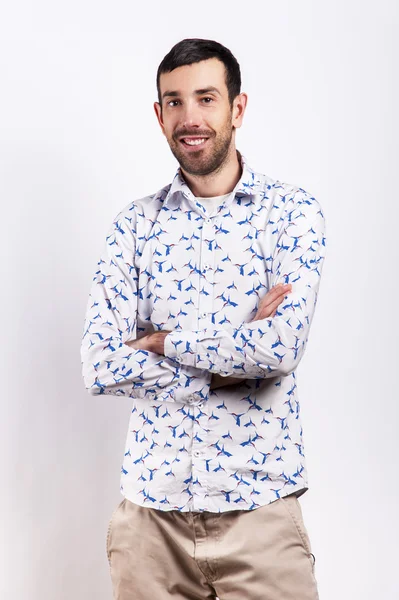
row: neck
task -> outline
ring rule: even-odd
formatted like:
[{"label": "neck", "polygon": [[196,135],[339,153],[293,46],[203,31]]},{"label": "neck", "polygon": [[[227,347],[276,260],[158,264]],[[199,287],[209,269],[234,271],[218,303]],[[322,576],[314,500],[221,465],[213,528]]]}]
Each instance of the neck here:
[{"label": "neck", "polygon": [[234,189],[240,178],[242,173],[241,163],[235,147],[233,146],[230,151],[223,164],[216,171],[204,176],[197,176],[186,173],[182,168],[181,172],[189,188],[196,197],[207,197],[220,196],[229,193]]}]

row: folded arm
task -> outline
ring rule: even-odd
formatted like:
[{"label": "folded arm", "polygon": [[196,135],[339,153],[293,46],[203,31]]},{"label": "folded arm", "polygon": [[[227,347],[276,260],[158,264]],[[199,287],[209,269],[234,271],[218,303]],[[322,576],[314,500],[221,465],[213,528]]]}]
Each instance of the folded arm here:
[{"label": "folded arm", "polygon": [[92,282],[87,305],[81,348],[82,374],[87,391],[93,395],[102,394],[121,395],[135,397],[155,397],[160,400],[178,400],[185,396],[185,389],[193,378],[198,377],[198,369],[188,366],[180,365],[169,358],[141,348],[135,349],[128,345],[129,341],[135,339],[137,324],[137,300],[139,292],[137,285],[138,278],[134,265],[135,243],[135,222],[134,213],[129,221],[119,213],[108,232],[105,245]]},{"label": "folded arm", "polygon": [[234,376],[238,378],[264,378],[290,374],[296,368],[304,353],[316,305],[325,252],[325,220],[319,203],[302,190],[293,208],[287,212],[274,250],[269,284],[271,288],[280,282],[292,284],[292,290],[286,302],[281,304],[274,316],[242,324],[235,328],[228,328],[210,326],[200,330],[175,330],[165,337],[164,354],[184,365],[192,366],[225,376]]}]

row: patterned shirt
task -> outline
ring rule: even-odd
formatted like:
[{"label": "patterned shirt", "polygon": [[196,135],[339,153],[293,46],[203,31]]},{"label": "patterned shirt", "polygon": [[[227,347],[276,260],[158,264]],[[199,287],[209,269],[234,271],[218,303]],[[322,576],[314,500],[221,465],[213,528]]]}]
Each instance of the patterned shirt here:
[{"label": "patterned shirt", "polygon": [[[206,204],[194,196],[178,168],[172,183],[142,199],[131,201],[116,217],[110,226],[91,286],[84,325],[81,352],[83,379],[90,395],[129,396],[133,401],[121,473],[121,493],[133,503],[161,510],[224,512],[237,509],[252,510],[291,493],[302,494],[309,489],[295,370],[304,353],[315,309],[325,253],[325,219],[319,202],[305,190],[251,170],[244,156],[236,151],[243,170],[239,182],[218,208],[208,215]],[[273,317],[253,321],[259,303],[268,290],[280,282],[293,285]],[[126,342],[156,330],[167,330],[164,355],[130,347]],[[212,373],[240,378],[241,382],[210,390]]]}]

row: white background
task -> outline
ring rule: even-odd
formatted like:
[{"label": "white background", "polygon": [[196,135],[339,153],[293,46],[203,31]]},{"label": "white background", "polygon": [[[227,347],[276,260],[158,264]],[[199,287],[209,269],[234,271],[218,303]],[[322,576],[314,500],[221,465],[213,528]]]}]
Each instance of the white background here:
[{"label": "white background", "polygon": [[319,199],[327,220],[327,252],[317,308],[306,354],[297,372],[311,489],[300,499],[313,550],[321,600],[393,600],[398,598],[398,370],[398,105],[398,5],[395,1],[275,2],[147,2],[90,0],[46,1],[15,0],[0,15],[0,141],[2,256],[1,322],[2,326],[1,394],[0,597],[9,600],[109,600],[112,594],[105,548],[108,520],[120,500],[119,477],[131,404],[127,398],[90,397],[83,386],[79,352],[89,288],[107,230],[116,214],[133,199],[152,193],[170,182],[178,166],[158,125],[152,105],[156,98],[155,75],[159,62],[175,43],[188,36],[215,39],[230,48],[241,64],[243,89],[250,96],[243,125],[237,136],[237,146],[254,169],[306,189]]}]

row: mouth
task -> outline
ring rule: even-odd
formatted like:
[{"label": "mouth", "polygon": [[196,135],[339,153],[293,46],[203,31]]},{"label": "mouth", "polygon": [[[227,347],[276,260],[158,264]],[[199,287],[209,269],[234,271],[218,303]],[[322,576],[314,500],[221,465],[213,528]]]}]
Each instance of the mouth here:
[{"label": "mouth", "polygon": [[184,137],[179,140],[185,148],[192,150],[198,150],[203,148],[206,144],[209,138],[205,137],[201,137],[197,136],[198,137],[189,136],[191,137]]}]

